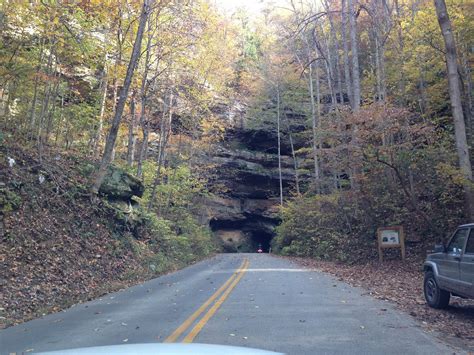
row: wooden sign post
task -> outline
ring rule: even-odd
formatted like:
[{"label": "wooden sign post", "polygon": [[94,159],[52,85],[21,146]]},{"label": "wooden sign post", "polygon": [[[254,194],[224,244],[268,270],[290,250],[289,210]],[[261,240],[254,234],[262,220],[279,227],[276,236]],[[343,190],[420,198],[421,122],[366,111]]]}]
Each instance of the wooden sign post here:
[{"label": "wooden sign post", "polygon": [[392,227],[381,227],[377,229],[378,243],[379,261],[383,263],[383,249],[390,248],[400,248],[401,252],[402,260],[405,260],[405,238],[404,231],[402,226],[394,226]]}]

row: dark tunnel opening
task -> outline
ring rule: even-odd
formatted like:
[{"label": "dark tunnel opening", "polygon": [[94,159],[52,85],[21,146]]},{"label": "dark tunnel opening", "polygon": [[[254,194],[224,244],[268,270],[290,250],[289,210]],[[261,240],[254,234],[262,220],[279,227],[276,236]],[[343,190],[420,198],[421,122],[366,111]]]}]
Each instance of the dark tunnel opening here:
[{"label": "dark tunnel opening", "polygon": [[268,253],[270,251],[271,241],[274,236],[273,234],[267,232],[267,231],[258,230],[256,231],[251,232],[251,238],[253,249],[256,252],[260,246],[261,247],[264,253]]},{"label": "dark tunnel opening", "polygon": [[272,237],[275,237],[274,228],[277,224],[276,221],[265,218],[259,218],[251,217],[243,220],[220,220],[214,219],[209,222],[210,227],[215,234],[221,239],[224,247],[224,252],[257,252],[260,246],[265,254],[270,251]]}]

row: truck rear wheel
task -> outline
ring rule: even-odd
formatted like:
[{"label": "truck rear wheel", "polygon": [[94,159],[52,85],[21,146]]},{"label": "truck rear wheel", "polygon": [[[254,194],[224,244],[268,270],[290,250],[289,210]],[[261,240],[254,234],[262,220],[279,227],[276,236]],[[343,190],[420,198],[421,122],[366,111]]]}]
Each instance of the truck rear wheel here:
[{"label": "truck rear wheel", "polygon": [[425,298],[429,306],[433,308],[440,309],[446,308],[448,306],[450,299],[450,292],[440,289],[437,282],[433,272],[429,271],[425,273],[424,284],[424,292]]}]

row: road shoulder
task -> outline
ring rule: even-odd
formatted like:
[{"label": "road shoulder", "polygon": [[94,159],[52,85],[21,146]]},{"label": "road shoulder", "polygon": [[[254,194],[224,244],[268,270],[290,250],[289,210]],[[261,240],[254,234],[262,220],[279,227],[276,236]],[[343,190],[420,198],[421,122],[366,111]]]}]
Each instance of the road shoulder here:
[{"label": "road shoulder", "polygon": [[421,265],[416,260],[408,260],[404,262],[397,260],[389,260],[381,264],[374,262],[363,264],[350,265],[325,261],[320,261],[308,258],[290,257],[283,257],[301,266],[317,270],[331,275],[339,281],[346,282],[352,286],[364,289],[366,294],[378,299],[390,302],[400,310],[414,318],[425,332],[435,335],[439,339],[451,345],[470,352],[474,351],[474,302],[470,300],[464,300],[453,296],[449,308],[445,310],[436,310],[427,306],[423,296],[422,284],[423,280]]}]

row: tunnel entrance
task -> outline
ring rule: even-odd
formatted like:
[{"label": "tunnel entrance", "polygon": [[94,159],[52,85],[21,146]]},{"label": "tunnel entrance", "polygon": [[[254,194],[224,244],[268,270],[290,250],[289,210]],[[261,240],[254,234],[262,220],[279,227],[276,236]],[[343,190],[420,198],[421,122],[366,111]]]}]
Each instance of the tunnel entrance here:
[{"label": "tunnel entrance", "polygon": [[270,249],[270,243],[275,234],[274,229],[277,224],[277,221],[263,217],[257,217],[253,216],[242,220],[211,220],[209,224],[212,230],[218,238],[223,242],[224,252],[257,252],[259,246],[262,248],[263,252],[268,253]]},{"label": "tunnel entrance", "polygon": [[270,245],[271,241],[275,234],[271,234],[266,231],[254,231],[252,232],[251,233],[251,241],[253,249],[256,252],[259,247],[261,247],[264,253],[268,253],[270,249]]}]

